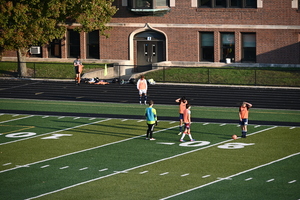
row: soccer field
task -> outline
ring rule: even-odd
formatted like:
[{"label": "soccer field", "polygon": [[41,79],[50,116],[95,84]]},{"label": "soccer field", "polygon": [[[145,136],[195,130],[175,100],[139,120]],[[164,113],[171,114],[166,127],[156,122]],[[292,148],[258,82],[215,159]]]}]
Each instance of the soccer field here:
[{"label": "soccer field", "polygon": [[248,137],[244,139],[231,140],[231,135],[235,134],[240,135],[240,129],[237,124],[197,122],[193,123],[191,129],[192,134],[196,141],[180,143],[178,133],[178,121],[160,121],[155,130],[155,141],[145,140],[146,124],[143,119],[82,117],[58,115],[29,115],[7,114],[2,113],[0,117],[1,136],[0,141],[0,199],[12,200],[25,199],[61,199],[65,200],[102,199],[221,199],[300,199],[300,174],[299,170],[300,160],[300,134],[299,127],[291,126],[249,125]]}]

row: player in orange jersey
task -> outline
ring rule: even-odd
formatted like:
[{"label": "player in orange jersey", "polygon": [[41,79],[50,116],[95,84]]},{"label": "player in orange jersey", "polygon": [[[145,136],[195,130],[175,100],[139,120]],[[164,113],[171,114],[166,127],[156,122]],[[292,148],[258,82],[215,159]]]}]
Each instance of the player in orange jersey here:
[{"label": "player in orange jersey", "polygon": [[139,91],[139,103],[142,104],[142,98],[144,94],[144,103],[146,106],[147,102],[147,88],[148,90],[147,80],[146,80],[144,75],[143,74],[139,80],[138,80],[137,84],[137,88]]},{"label": "player in orange jersey", "polygon": [[191,132],[190,134],[191,118],[191,106],[188,104],[187,103],[186,108],[183,112],[183,120],[185,125],[185,129],[182,136],[180,140],[180,142],[186,142],[183,140],[186,135],[188,135],[190,139],[190,141],[195,141],[192,137]]},{"label": "player in orange jersey", "polygon": [[248,120],[249,114],[249,110],[252,106],[253,105],[247,102],[243,102],[239,109],[239,118],[240,122],[239,123],[241,127],[242,132],[242,136],[241,136],[242,138],[246,138],[247,130]]},{"label": "player in orange jersey", "polygon": [[177,135],[181,135],[182,133],[183,117],[183,113],[186,108],[186,106],[188,103],[188,102],[184,96],[183,97],[176,99],[175,102],[179,103],[179,134]]},{"label": "player in orange jersey", "polygon": [[74,60],[73,65],[74,63],[75,75],[76,73],[75,78],[75,83],[78,85],[80,85],[81,78],[81,74],[83,70],[83,67],[85,66],[83,66],[79,56],[75,59],[77,60]]}]

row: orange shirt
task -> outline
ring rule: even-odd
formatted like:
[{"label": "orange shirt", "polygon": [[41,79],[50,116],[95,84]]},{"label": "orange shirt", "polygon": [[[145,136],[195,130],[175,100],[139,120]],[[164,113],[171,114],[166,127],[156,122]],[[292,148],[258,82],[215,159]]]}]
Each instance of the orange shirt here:
[{"label": "orange shirt", "polygon": [[139,80],[137,84],[137,89],[140,90],[145,90],[146,89],[147,91],[147,81],[144,79],[139,79]]},{"label": "orange shirt", "polygon": [[240,114],[240,118],[243,119],[248,119],[249,112],[248,109],[250,109],[246,106],[247,107],[243,107],[241,106],[239,110]]},{"label": "orange shirt", "polygon": [[186,109],[186,104],[188,104],[188,102],[186,99],[185,102],[181,101],[180,100],[179,109],[179,113],[182,114],[183,114],[185,109]]},{"label": "orange shirt", "polygon": [[185,109],[183,112],[183,119],[185,123],[190,123],[190,117],[191,111],[189,109]]}]

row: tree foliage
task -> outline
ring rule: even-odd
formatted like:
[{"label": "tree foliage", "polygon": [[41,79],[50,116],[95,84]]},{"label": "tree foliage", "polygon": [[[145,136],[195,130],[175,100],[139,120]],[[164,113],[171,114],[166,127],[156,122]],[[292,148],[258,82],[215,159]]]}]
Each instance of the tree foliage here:
[{"label": "tree foliage", "polygon": [[65,33],[68,26],[74,23],[80,24],[78,25],[75,30],[89,32],[95,30],[99,30],[102,35],[105,35],[105,30],[110,29],[106,25],[117,11],[117,10],[112,4],[113,0],[13,0],[9,1],[5,0],[0,0],[0,50],[16,50],[18,53],[18,60],[23,63],[25,60],[26,54],[30,46],[47,44],[54,39],[61,39]]}]

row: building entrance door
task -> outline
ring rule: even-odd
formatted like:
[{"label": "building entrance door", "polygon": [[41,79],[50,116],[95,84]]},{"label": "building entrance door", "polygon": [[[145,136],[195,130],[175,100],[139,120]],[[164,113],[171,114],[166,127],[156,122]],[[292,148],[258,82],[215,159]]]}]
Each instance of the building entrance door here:
[{"label": "building entrance door", "polygon": [[156,41],[141,41],[137,43],[137,63],[139,66],[139,71],[144,71],[152,69],[152,63],[155,63],[163,61],[163,57],[162,52],[163,54],[162,42]]},{"label": "building entrance door", "polygon": [[165,61],[165,38],[163,34],[157,32],[151,31],[147,31],[138,34],[135,36],[137,53],[137,57],[136,64],[138,65],[134,71],[141,72],[153,69],[152,68],[152,64],[155,63]]}]

